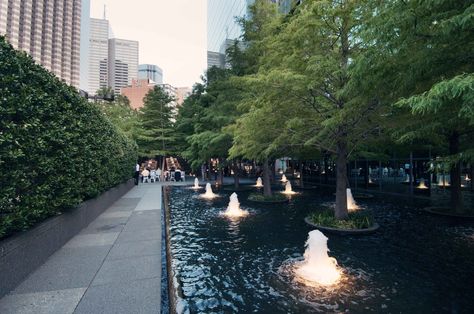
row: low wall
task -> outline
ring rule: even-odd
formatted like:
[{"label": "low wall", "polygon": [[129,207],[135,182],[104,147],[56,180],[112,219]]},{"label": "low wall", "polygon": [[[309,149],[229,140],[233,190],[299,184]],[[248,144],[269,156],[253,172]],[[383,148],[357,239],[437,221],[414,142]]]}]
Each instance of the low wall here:
[{"label": "low wall", "polygon": [[45,262],[47,258],[64,245],[69,240],[83,229],[134,186],[133,180],[130,180],[107,191],[95,198],[84,202],[75,209],[57,216],[48,219],[31,229],[13,236],[4,240],[0,241],[0,298],[9,292],[25,279],[27,275]]}]

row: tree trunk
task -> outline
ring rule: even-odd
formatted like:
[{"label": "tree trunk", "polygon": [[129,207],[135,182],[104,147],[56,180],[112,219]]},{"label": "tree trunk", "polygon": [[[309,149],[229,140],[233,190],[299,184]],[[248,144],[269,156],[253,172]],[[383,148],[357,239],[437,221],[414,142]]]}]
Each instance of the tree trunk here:
[{"label": "tree trunk", "polygon": [[303,188],[304,188],[303,173],[304,169],[303,164],[300,160],[299,164],[299,168],[300,180],[300,187]]},{"label": "tree trunk", "polygon": [[267,159],[266,158],[263,164],[263,175],[264,193],[265,196],[272,196],[271,186],[270,177],[269,160]]},{"label": "tree trunk", "polygon": [[232,168],[234,175],[234,185],[235,189],[239,189],[240,182],[239,181],[240,170],[237,162],[232,162]]},{"label": "tree trunk", "polygon": [[347,200],[346,192],[347,186],[347,143],[340,141],[337,146],[336,175],[336,198],[335,215],[336,219],[344,219],[348,217]]},{"label": "tree trunk", "polygon": [[[456,212],[461,213],[463,212],[462,196],[461,187],[461,166],[460,162],[456,162],[451,168],[450,172],[451,184],[451,206]],[[459,134],[455,132],[449,138],[449,150],[451,156],[455,155],[459,153]]]},{"label": "tree trunk", "polygon": [[161,182],[165,181],[165,162],[166,158],[164,155],[162,158],[162,167],[161,176],[160,178]]}]

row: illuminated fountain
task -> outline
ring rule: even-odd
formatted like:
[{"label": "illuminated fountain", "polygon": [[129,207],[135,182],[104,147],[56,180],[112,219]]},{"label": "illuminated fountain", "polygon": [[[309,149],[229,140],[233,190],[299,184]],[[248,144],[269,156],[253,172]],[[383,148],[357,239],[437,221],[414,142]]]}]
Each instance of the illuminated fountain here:
[{"label": "illuminated fountain", "polygon": [[284,194],[289,195],[293,195],[297,193],[293,191],[292,192],[292,187],[290,181],[287,181],[285,187],[285,191],[281,192]]},{"label": "illuminated fountain", "polygon": [[286,183],[288,181],[285,175],[286,174],[283,174],[281,180],[281,182]]},{"label": "illuminated fountain", "polygon": [[468,175],[467,173],[465,176],[465,181],[467,182],[471,181],[471,180]]},{"label": "illuminated fountain", "polygon": [[194,181],[194,187],[193,185],[192,189],[200,189],[201,187],[199,185],[199,181],[197,177],[196,177]]},{"label": "illuminated fountain", "polygon": [[212,188],[210,183],[207,183],[206,186],[205,190],[206,190],[204,194],[201,195],[202,198],[211,199],[215,198],[219,195],[215,195],[217,194],[213,193]]},{"label": "illuminated fountain", "polygon": [[426,186],[425,181],[422,177],[420,180],[420,181],[419,185],[415,188],[420,189],[428,189],[428,186]]},{"label": "illuminated fountain", "polygon": [[333,285],[337,283],[341,277],[341,271],[337,264],[336,259],[328,256],[327,237],[318,230],[309,231],[309,236],[305,245],[306,249],[304,255],[304,260],[297,265],[295,271],[296,275],[302,278],[307,285],[316,284],[327,286]]},{"label": "illuminated fountain", "polygon": [[235,218],[247,216],[249,214],[248,211],[242,210],[240,207],[240,203],[239,203],[237,194],[234,191],[230,197],[230,201],[227,208],[225,212],[221,213],[224,215],[231,218]]},{"label": "illuminated fountain", "polygon": [[370,184],[374,184],[374,183],[369,175],[368,182]]},{"label": "illuminated fountain", "polygon": [[447,176],[445,175],[439,175],[438,178],[438,186],[450,186],[449,180]]},{"label": "illuminated fountain", "polygon": [[349,188],[347,188],[346,191],[347,207],[349,212],[351,212],[359,210],[360,208],[356,203],[351,192],[351,189]]},{"label": "illuminated fountain", "polygon": [[406,183],[410,183],[410,175],[408,174],[406,174],[406,178],[404,182]]},{"label": "illuminated fountain", "polygon": [[263,187],[263,185],[261,177],[257,177],[259,178],[257,179],[255,187]]}]

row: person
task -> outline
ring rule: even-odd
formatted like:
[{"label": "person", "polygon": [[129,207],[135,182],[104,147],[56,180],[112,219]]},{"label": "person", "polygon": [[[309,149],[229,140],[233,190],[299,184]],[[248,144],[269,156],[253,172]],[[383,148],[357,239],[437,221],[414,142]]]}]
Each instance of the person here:
[{"label": "person", "polygon": [[156,172],[157,177],[158,181],[160,181],[163,179],[161,178],[162,172],[160,168],[159,167]]},{"label": "person", "polygon": [[135,185],[138,185],[139,183],[139,177],[140,171],[139,173],[140,167],[138,163],[137,163],[135,167],[135,173],[134,177],[135,181]]},{"label": "person", "polygon": [[148,182],[150,173],[148,169],[146,168],[142,171],[141,175],[142,173],[142,182],[145,182],[145,179],[148,184]]},{"label": "person", "polygon": [[151,169],[150,174],[150,181],[152,182],[156,182],[156,171],[155,169]]}]

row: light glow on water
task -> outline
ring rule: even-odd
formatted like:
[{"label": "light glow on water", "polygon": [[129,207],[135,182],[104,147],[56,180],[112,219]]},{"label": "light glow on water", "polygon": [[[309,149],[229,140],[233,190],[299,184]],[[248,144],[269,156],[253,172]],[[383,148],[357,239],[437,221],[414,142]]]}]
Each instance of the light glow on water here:
[{"label": "light glow on water", "polygon": [[286,183],[288,181],[285,175],[286,174],[283,174],[281,180],[280,181],[284,183]]},{"label": "light glow on water", "polygon": [[346,189],[347,207],[349,212],[353,212],[359,210],[360,208],[356,203],[352,194],[350,188],[348,188]]},{"label": "light glow on water", "polygon": [[293,191],[292,190],[292,186],[290,181],[287,181],[285,187],[285,191],[281,192],[284,194],[289,195],[293,195],[297,193]]},{"label": "light glow on water", "polygon": [[261,177],[257,177],[259,178],[257,179],[255,187],[263,187],[263,185]]}]

